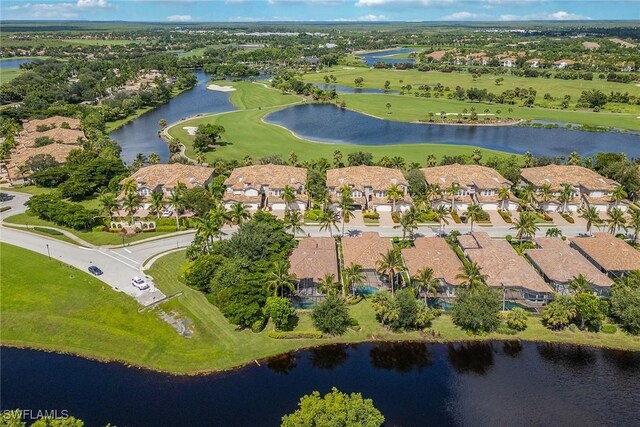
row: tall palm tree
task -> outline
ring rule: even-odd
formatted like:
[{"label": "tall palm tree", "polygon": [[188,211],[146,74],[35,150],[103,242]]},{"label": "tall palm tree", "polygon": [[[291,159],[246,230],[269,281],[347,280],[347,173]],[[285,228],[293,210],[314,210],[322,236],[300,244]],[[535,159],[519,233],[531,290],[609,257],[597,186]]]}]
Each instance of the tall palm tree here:
[{"label": "tall palm tree", "polygon": [[112,220],[113,212],[117,209],[118,205],[116,197],[114,194],[106,192],[105,189],[99,193],[98,200],[101,207],[101,211],[107,215],[110,221]]},{"label": "tall palm tree", "polygon": [[134,213],[138,210],[140,203],[140,196],[135,192],[127,192],[123,201],[123,205],[128,213],[131,217],[131,226],[134,222]]},{"label": "tall palm tree", "polygon": [[450,210],[445,206],[441,204],[435,209],[433,211],[435,217],[438,221],[440,225],[440,234],[443,235],[445,231],[445,225],[446,225],[450,224],[447,218],[450,214]]},{"label": "tall palm tree", "polygon": [[434,272],[433,269],[427,267],[420,270],[412,277],[413,283],[415,283],[417,288],[418,294],[422,291],[426,292],[425,293],[424,302],[427,303],[428,298],[431,293],[435,294],[437,291],[437,287],[439,284],[439,280],[433,277]]},{"label": "tall palm tree", "polygon": [[324,294],[328,296],[337,294],[338,284],[336,280],[336,276],[333,274],[325,274],[322,279],[318,282],[317,286],[319,291]]},{"label": "tall palm tree", "polygon": [[500,200],[501,204],[501,209],[503,210],[507,210],[509,209],[505,209],[505,205],[511,197],[511,192],[509,187],[506,186],[502,187],[498,190],[498,200]]},{"label": "tall palm tree", "polygon": [[250,218],[250,213],[244,204],[240,202],[234,202],[231,206],[228,215],[231,221],[239,226],[243,224],[246,220]]},{"label": "tall palm tree", "polygon": [[483,213],[483,211],[480,205],[477,204],[473,204],[468,206],[466,214],[468,219],[470,223],[470,231],[473,232],[473,224],[478,221]]},{"label": "tall palm tree", "polygon": [[153,152],[149,154],[148,159],[149,163],[152,165],[154,165],[160,163],[160,158],[158,154],[154,152]]},{"label": "tall palm tree", "polygon": [[295,201],[296,197],[296,192],[294,188],[288,185],[286,185],[283,190],[282,194],[282,198],[285,203],[285,214],[287,214],[291,208],[291,204]]},{"label": "tall palm tree", "polygon": [[426,160],[426,166],[429,167],[435,167],[437,164],[437,160],[434,154],[428,154]]},{"label": "tall palm tree", "polygon": [[363,284],[366,278],[363,267],[359,264],[352,263],[347,267],[343,268],[342,274],[343,284],[342,291],[345,296],[349,288],[351,288],[353,296],[355,296],[355,290],[357,286]]},{"label": "tall palm tree", "polygon": [[330,208],[326,208],[322,213],[319,218],[320,227],[320,231],[324,231],[326,230],[330,231],[330,236],[333,237],[333,231],[334,227],[338,232],[339,230],[337,224],[339,220],[338,215],[334,210]]},{"label": "tall palm tree", "polygon": [[376,262],[376,265],[378,273],[386,275],[389,279],[391,287],[392,295],[395,291],[394,286],[395,283],[396,273],[402,271],[404,267],[400,256],[398,251],[394,249],[389,249],[386,253],[382,254],[381,252],[381,259]]},{"label": "tall palm tree", "polygon": [[586,230],[589,235],[591,233],[591,229],[594,224],[597,225],[601,223],[602,221],[600,217],[596,208],[592,206],[588,206],[588,207],[581,209],[580,218],[585,219],[586,223]]},{"label": "tall palm tree", "polygon": [[196,160],[197,165],[202,165],[206,163],[206,154],[200,151],[198,152],[197,152],[195,160]]},{"label": "tall palm tree", "polygon": [[402,240],[404,240],[409,233],[410,238],[413,239],[414,233],[418,226],[417,221],[418,213],[415,207],[411,206],[410,208],[401,215],[399,227],[401,227],[403,232]]},{"label": "tall palm tree", "polygon": [[582,161],[582,160],[579,154],[575,151],[574,151],[569,154],[569,156],[567,162],[568,165],[581,165]]},{"label": "tall palm tree", "polygon": [[426,190],[426,196],[429,201],[431,207],[432,202],[439,197],[441,197],[442,193],[441,187],[437,184],[433,183],[434,184],[428,184]]},{"label": "tall palm tree", "polygon": [[386,196],[388,201],[392,202],[392,211],[396,212],[396,203],[404,197],[404,191],[396,184],[392,184],[386,191]]},{"label": "tall palm tree", "polygon": [[201,218],[198,219],[196,227],[198,236],[203,238],[208,252],[210,249],[214,238],[219,236],[222,225],[219,219],[214,215],[212,215],[210,211]]},{"label": "tall palm tree", "polygon": [[562,213],[566,213],[568,201],[571,200],[571,199],[573,195],[574,189],[572,185],[568,183],[562,183],[561,185],[561,189],[559,197],[559,201],[563,203]]},{"label": "tall palm tree", "polygon": [[135,192],[137,191],[137,185],[136,181],[132,178],[128,178],[122,185],[122,189],[125,194]]},{"label": "tall palm tree", "polygon": [[627,198],[629,196],[628,195],[623,186],[617,186],[612,192],[611,196],[615,203],[614,207],[618,209],[619,202]]},{"label": "tall palm tree", "polygon": [[520,199],[522,205],[527,209],[535,205],[535,194],[533,186],[530,184],[528,184],[523,186],[520,190],[520,195],[519,199]]},{"label": "tall palm tree", "polygon": [[524,167],[527,168],[533,167],[535,161],[534,157],[531,152],[527,152],[523,155],[524,159]]},{"label": "tall palm tree", "polygon": [[615,235],[617,231],[621,228],[625,230],[627,229],[626,224],[626,219],[624,216],[624,212],[618,208],[614,208],[609,211],[609,215],[610,219],[608,220],[609,228],[609,232],[613,235]]},{"label": "tall palm tree", "polygon": [[552,186],[548,183],[544,183],[540,188],[539,192],[540,198],[543,204],[544,204],[550,201],[553,196]]},{"label": "tall palm tree", "polygon": [[[217,203],[210,210],[208,214],[212,219],[214,221],[219,224],[221,229],[225,224],[230,222],[231,220],[229,213],[221,203]],[[222,239],[222,233],[220,233],[218,238]]]},{"label": "tall palm tree", "polygon": [[456,275],[456,279],[460,279],[467,288],[474,291],[479,289],[483,286],[485,286],[485,281],[487,276],[481,273],[480,267],[474,262],[469,262],[464,265],[462,272]]},{"label": "tall palm tree", "polygon": [[176,231],[180,231],[180,218],[181,212],[185,206],[184,194],[180,187],[176,186],[171,194],[170,199],[169,197],[169,202],[172,206],[174,210],[176,221]]},{"label": "tall palm tree", "polygon": [[637,244],[636,243],[640,234],[640,210],[632,210],[631,212],[631,216],[630,220],[629,227],[633,229],[634,234],[633,235],[633,244]]},{"label": "tall palm tree", "polygon": [[345,185],[340,188],[340,198],[338,202],[338,206],[340,210],[342,222],[342,235],[344,235],[345,223],[348,217],[350,219],[356,217],[353,213],[354,207],[351,188],[347,185]]},{"label": "tall palm tree", "polygon": [[456,196],[459,192],[461,187],[458,183],[452,183],[450,187],[447,190],[447,195],[448,193],[451,197],[451,212],[455,212],[455,204]]},{"label": "tall palm tree", "polygon": [[537,217],[535,213],[531,212],[524,211],[520,213],[519,218],[514,221],[511,229],[516,230],[516,236],[521,242],[525,239],[528,239],[534,236],[539,229],[537,222]]},{"label": "tall palm tree", "polygon": [[289,267],[288,263],[283,261],[274,262],[272,270],[268,273],[267,280],[268,289],[273,289],[273,296],[277,296],[280,289],[281,293],[281,297],[284,297],[284,289],[287,288],[292,292],[296,290],[293,284],[295,279],[288,271]]},{"label": "tall palm tree", "polygon": [[568,287],[570,290],[576,293],[589,293],[593,292],[591,284],[587,278],[583,274],[579,274],[579,275],[573,278],[569,284]]},{"label": "tall palm tree", "polygon": [[160,191],[155,191],[151,193],[150,207],[151,211],[157,215],[159,219],[161,211],[164,209],[165,203],[164,194]]},{"label": "tall palm tree", "polygon": [[292,211],[285,219],[285,226],[287,230],[291,230],[293,234],[294,238],[295,238],[298,232],[303,233],[304,231],[301,225],[303,222],[303,215],[298,211]]}]

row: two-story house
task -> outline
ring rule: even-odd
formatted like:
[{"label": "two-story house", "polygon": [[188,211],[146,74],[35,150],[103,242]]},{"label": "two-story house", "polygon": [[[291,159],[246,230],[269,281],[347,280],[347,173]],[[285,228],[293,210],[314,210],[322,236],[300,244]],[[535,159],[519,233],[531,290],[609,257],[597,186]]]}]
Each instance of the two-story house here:
[{"label": "two-story house", "polygon": [[[257,165],[235,168],[228,179],[224,183],[226,188],[223,200],[224,207],[229,207],[236,202],[242,203],[250,209],[266,209],[279,211],[284,210],[294,210],[305,211],[309,199],[305,193],[305,188],[307,177],[307,169],[283,165],[265,164],[267,165]],[[286,188],[291,188],[293,199],[287,201]]]},{"label": "two-story house", "polygon": [[[428,185],[436,185],[440,188],[441,194],[440,198],[434,201],[437,205],[443,204],[452,209],[464,211],[472,204],[478,204],[485,210],[514,210],[518,207],[517,199],[509,192],[505,197],[501,197],[501,189],[508,189],[513,184],[492,168],[478,165],[468,165],[452,164],[421,169]],[[457,188],[456,197],[449,192]]]},{"label": "two-story house", "polygon": [[[140,168],[131,176],[120,181],[120,185],[124,185],[127,181],[132,180],[136,183],[136,190],[138,195],[142,197],[143,201],[147,200],[153,192],[161,192],[167,200],[171,197],[178,183],[183,183],[187,190],[199,186],[206,186],[212,181],[214,169],[204,166],[187,165],[176,163],[172,164],[158,164]],[[124,194],[119,195],[122,198]]]},{"label": "two-story house", "polygon": [[[620,185],[615,181],[604,177],[592,170],[581,166],[567,165],[552,165],[522,169],[521,174],[522,185],[533,185],[539,205],[545,211],[559,211],[564,210],[574,212],[583,207],[593,206],[600,212],[606,212],[616,206],[625,212],[630,202],[624,200],[616,202],[612,194],[614,189]],[[562,196],[563,184],[569,184],[573,190],[567,201]],[[545,186],[548,190],[545,193]]]},{"label": "two-story house", "polygon": [[401,170],[376,166],[362,166],[357,166],[333,169],[327,171],[326,184],[335,208],[337,202],[340,198],[342,189],[345,185],[351,188],[351,195],[357,209],[366,209],[382,211],[392,211],[394,204],[388,197],[388,190],[395,185],[399,188],[401,193],[399,199],[395,201],[395,209],[403,211],[410,207],[412,201],[408,193],[408,184]]}]

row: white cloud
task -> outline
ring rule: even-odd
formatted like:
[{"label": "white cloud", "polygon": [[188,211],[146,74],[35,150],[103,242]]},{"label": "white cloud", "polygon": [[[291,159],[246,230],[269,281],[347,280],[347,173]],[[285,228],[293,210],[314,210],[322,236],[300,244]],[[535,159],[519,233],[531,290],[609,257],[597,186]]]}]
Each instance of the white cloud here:
[{"label": "white cloud", "polygon": [[108,2],[108,0],[78,0],[76,4],[77,8],[105,8],[110,6]]},{"label": "white cloud", "polygon": [[441,17],[440,20],[447,21],[460,21],[469,20],[488,19],[489,17],[488,15],[479,13],[475,13],[464,11],[453,13],[452,14]]},{"label": "white cloud", "polygon": [[502,21],[521,21],[544,20],[556,21],[561,20],[591,20],[592,18],[588,16],[571,13],[564,11],[556,11],[558,12],[543,13],[524,15],[520,15],[508,14],[500,15],[499,20]]},{"label": "white cloud", "polygon": [[33,19],[37,20],[60,19],[75,19],[79,17],[79,15],[75,9],[78,5],[71,3],[25,3],[25,4],[13,6],[7,9],[12,11],[16,11],[18,13],[12,14],[11,19]]},{"label": "white cloud", "polygon": [[290,5],[299,4],[315,6],[333,6],[345,4],[347,0],[268,0],[269,5],[284,5],[288,4]]},{"label": "white cloud", "polygon": [[360,17],[348,18],[338,18],[333,20],[333,21],[340,22],[353,22],[357,21],[366,22],[375,22],[386,21],[389,19],[385,16],[383,15],[379,15],[369,14],[368,15],[358,16]]},{"label": "white cloud", "polygon": [[171,15],[166,17],[167,20],[173,22],[188,22],[193,20],[191,19],[193,19],[191,15]]},{"label": "white cloud", "polygon": [[417,6],[422,7],[426,7],[438,5],[449,5],[461,2],[458,0],[358,0],[355,4],[356,7],[391,7],[400,6],[404,7],[411,6],[415,7]]}]

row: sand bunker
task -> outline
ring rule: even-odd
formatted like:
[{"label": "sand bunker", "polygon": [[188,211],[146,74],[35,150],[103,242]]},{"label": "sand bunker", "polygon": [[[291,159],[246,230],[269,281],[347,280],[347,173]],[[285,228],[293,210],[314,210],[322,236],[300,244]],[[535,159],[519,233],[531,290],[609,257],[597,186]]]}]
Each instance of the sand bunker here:
[{"label": "sand bunker", "polygon": [[196,134],[197,128],[198,127],[186,126],[188,127],[183,127],[183,128],[188,134],[189,135],[193,136]]},{"label": "sand bunker", "polygon": [[207,86],[208,89],[216,91],[227,92],[231,92],[236,90],[234,87],[230,86],[222,86],[215,84],[211,84]]}]

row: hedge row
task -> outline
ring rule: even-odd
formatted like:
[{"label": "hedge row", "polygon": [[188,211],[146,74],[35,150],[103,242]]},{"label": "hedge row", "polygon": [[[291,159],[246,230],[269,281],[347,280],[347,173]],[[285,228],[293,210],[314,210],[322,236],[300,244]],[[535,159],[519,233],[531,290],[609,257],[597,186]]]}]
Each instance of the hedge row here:
[{"label": "hedge row", "polygon": [[271,331],[267,334],[270,338],[279,339],[318,339],[323,338],[323,334],[318,331],[289,331],[279,332]]}]

